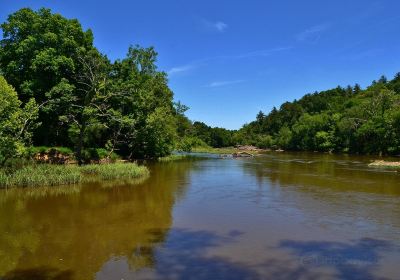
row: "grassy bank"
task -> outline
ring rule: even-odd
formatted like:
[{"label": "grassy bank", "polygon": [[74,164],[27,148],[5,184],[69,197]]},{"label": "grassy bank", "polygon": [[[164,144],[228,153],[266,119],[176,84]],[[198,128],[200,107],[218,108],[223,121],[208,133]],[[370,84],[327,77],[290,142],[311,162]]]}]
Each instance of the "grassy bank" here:
[{"label": "grassy bank", "polygon": [[28,187],[49,186],[70,185],[92,180],[102,180],[129,179],[138,178],[143,176],[147,176],[149,172],[147,168],[133,163],[116,163],[114,164],[90,165],[81,166],[73,165],[56,165],[42,164],[26,166],[13,172],[5,172],[4,170],[0,170],[0,188],[17,187]]},{"label": "grassy bank", "polygon": [[167,156],[158,158],[158,161],[161,162],[170,162],[182,160],[187,159],[193,158],[193,156],[185,154],[181,155],[182,154],[175,154]]},{"label": "grassy bank", "polygon": [[84,176],[84,180],[90,177],[98,178],[102,180],[129,179],[137,178],[142,176],[146,176],[150,173],[147,168],[143,166],[139,166],[133,163],[116,163],[112,164],[97,164],[85,165],[79,168],[81,172]]}]

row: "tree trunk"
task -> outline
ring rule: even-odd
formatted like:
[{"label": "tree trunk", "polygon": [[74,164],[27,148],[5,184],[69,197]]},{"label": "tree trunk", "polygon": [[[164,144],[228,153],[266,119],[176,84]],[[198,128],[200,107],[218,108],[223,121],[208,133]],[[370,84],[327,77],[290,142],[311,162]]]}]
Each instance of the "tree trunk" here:
[{"label": "tree trunk", "polygon": [[77,148],[77,155],[78,165],[82,165],[83,163],[82,153],[83,147],[83,140],[84,130],[82,126],[79,131],[79,136]]}]

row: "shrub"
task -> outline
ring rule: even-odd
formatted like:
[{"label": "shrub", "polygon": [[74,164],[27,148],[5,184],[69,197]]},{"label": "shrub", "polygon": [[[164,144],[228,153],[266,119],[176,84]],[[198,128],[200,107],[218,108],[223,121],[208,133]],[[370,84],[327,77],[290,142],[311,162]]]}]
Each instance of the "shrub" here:
[{"label": "shrub", "polygon": [[[103,148],[88,148],[83,151],[82,154],[84,161],[84,162],[88,163],[92,161],[100,161],[107,158],[109,155],[109,151]],[[120,158],[117,154],[113,152],[114,153],[111,153],[109,160],[114,161]]]}]

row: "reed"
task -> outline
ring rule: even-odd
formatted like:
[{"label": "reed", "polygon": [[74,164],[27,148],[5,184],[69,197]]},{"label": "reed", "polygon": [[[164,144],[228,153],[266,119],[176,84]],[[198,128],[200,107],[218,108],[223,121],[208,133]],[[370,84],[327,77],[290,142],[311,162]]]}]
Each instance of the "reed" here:
[{"label": "reed", "polygon": [[104,180],[127,179],[132,179],[146,176],[150,173],[147,168],[143,166],[139,166],[134,163],[114,163],[112,164],[94,164],[81,166],[73,165],[59,165],[41,164],[25,166],[13,172],[7,172],[4,170],[0,170],[0,188],[17,187],[59,186],[76,184],[87,181]]},{"label": "reed", "polygon": [[167,156],[158,158],[158,161],[161,162],[170,162],[177,161],[185,159],[193,158],[193,156],[191,155],[186,155],[174,154]]},{"label": "reed", "polygon": [[114,163],[112,164],[95,164],[85,165],[81,167],[81,171],[83,175],[93,176],[100,179],[104,180],[127,179],[132,179],[148,175],[149,172],[147,168],[143,166],[139,166],[135,163]]}]

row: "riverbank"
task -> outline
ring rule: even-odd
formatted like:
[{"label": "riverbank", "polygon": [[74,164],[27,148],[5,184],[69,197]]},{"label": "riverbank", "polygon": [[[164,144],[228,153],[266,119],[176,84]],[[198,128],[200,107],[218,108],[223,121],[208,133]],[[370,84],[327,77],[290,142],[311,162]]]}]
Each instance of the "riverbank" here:
[{"label": "riverbank", "polygon": [[388,161],[381,160],[377,160],[369,164],[369,166],[374,167],[384,167],[398,169],[400,170],[400,162]]},{"label": "riverbank", "polygon": [[158,162],[172,162],[187,159],[194,158],[193,155],[187,154],[174,154],[167,156],[158,158]]},{"label": "riverbank", "polygon": [[49,186],[72,185],[88,181],[126,179],[133,179],[148,176],[149,170],[143,166],[139,166],[135,163],[113,163],[111,164],[94,164],[81,166],[75,165],[63,165],[41,164],[28,165],[14,171],[10,171],[0,170],[0,188],[19,187],[30,187]]},{"label": "riverbank", "polygon": [[251,149],[245,150],[239,148],[233,147],[216,148],[208,147],[196,147],[192,149],[193,154],[194,153],[203,153],[218,154],[222,155],[227,154],[235,154],[239,153],[244,152],[254,155],[259,154],[259,153],[265,151],[260,149],[254,150]]}]

